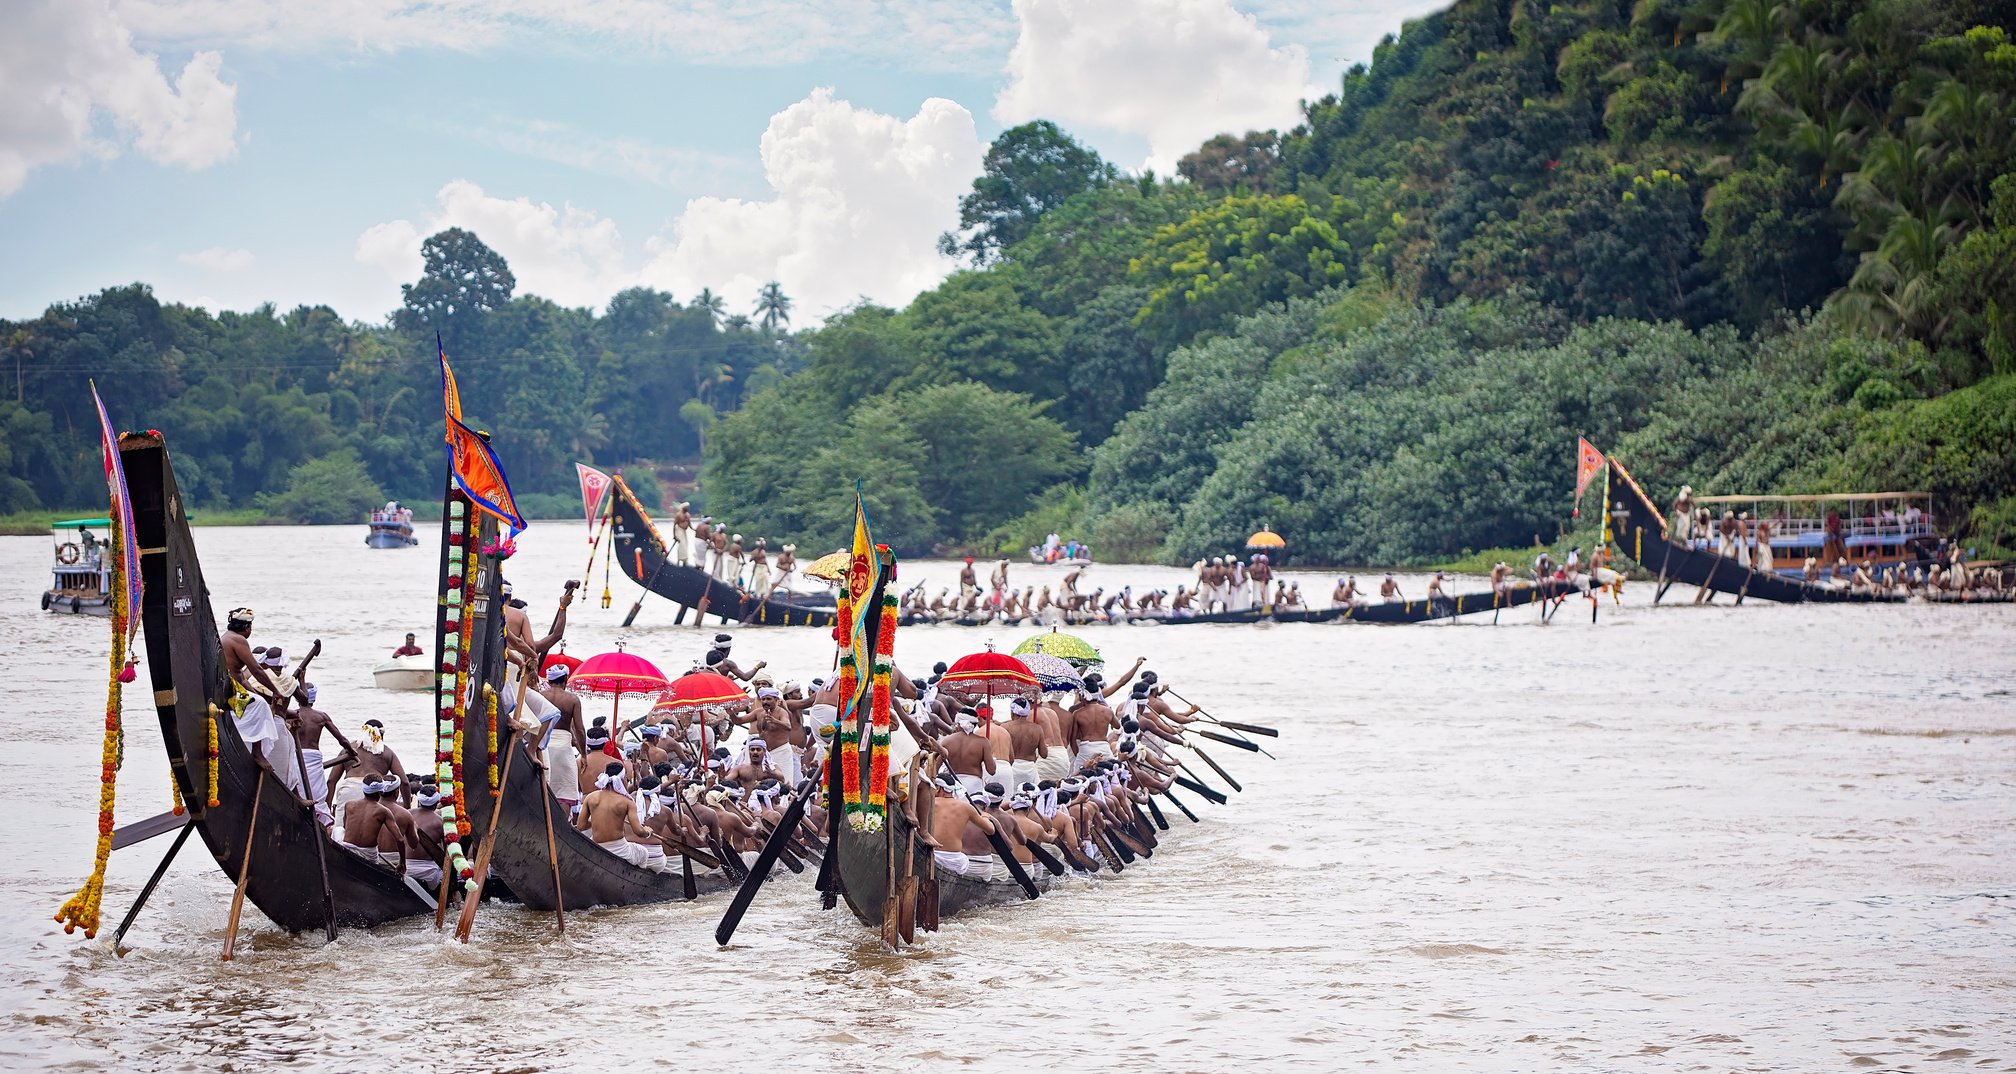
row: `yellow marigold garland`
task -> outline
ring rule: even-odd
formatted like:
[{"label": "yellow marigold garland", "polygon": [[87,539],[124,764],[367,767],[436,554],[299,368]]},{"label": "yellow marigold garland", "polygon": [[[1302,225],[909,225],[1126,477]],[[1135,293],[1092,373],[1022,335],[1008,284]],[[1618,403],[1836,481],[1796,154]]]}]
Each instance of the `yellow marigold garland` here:
[{"label": "yellow marigold garland", "polygon": [[[128,622],[131,613],[127,593],[126,572],[123,557],[113,555],[111,576],[112,610],[111,620],[112,642],[101,761],[98,830],[93,870],[78,892],[62,905],[53,919],[62,924],[67,935],[81,926],[87,938],[95,938],[100,916],[105,872],[111,851],[116,793],[116,779],[123,748],[121,719],[123,691],[119,676],[125,665]],[[110,550],[122,547],[123,537],[115,511],[111,532]]]}]

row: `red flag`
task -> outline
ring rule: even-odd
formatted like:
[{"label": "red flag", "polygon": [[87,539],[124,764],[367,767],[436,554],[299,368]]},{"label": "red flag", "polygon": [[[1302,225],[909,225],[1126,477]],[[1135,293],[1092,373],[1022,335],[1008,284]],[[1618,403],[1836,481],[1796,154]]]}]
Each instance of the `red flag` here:
[{"label": "red flag", "polygon": [[527,525],[515,506],[515,499],[499,459],[485,438],[462,422],[457,386],[437,334],[437,346],[443,385],[446,432],[445,437],[452,474],[458,486],[476,506],[501,520],[513,535],[526,529]]},{"label": "red flag", "polygon": [[611,479],[608,475],[592,467],[577,462],[576,466],[587,522],[592,529],[596,521],[603,494],[607,490]]},{"label": "red flag", "polygon": [[1579,518],[1579,502],[1593,478],[1605,468],[1607,459],[1585,438],[1578,437],[1577,453],[1576,494],[1576,504],[1573,515]]},{"label": "red flag", "polygon": [[115,523],[119,547],[115,551],[120,557],[127,608],[125,625],[129,645],[140,624],[142,584],[131,501],[118,444],[118,437],[113,429],[106,410],[92,382],[90,388],[100,425],[104,475],[107,481],[111,516]]}]

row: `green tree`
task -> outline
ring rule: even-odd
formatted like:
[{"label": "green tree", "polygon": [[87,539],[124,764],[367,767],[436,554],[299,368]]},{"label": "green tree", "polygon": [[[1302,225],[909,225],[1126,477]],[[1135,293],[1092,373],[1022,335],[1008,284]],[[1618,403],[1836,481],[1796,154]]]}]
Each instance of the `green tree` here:
[{"label": "green tree", "polygon": [[382,497],[381,491],[371,479],[361,459],[351,450],[344,448],[322,457],[304,462],[290,469],[284,489],[276,493],[261,493],[257,499],[258,506],[274,518],[302,524],[342,524],[359,522]]},{"label": "green tree", "polygon": [[484,314],[503,308],[510,300],[517,283],[504,258],[470,231],[453,227],[426,238],[421,247],[424,265],[422,277],[413,284],[402,285],[403,307],[393,319],[400,329],[424,337],[438,332],[456,352],[479,341],[477,333]]},{"label": "green tree", "polygon": [[779,282],[771,281],[763,286],[759,292],[754,311],[758,318],[758,322],[765,333],[774,335],[782,325],[788,324],[791,301],[782,291]]},{"label": "green tree", "polygon": [[1118,172],[1092,150],[1083,146],[1048,120],[1038,120],[1005,130],[993,141],[983,160],[983,174],[974,180],[972,191],[961,198],[959,230],[941,235],[939,250],[948,257],[970,256],[975,264],[984,264],[1026,236],[1040,218],[1072,197],[1114,181]]},{"label": "green tree", "polygon": [[1249,131],[1242,137],[1227,133],[1214,136],[1178,162],[1178,173],[1201,189],[1215,194],[1267,192],[1269,179],[1280,159],[1281,149],[1279,135],[1270,131]]}]

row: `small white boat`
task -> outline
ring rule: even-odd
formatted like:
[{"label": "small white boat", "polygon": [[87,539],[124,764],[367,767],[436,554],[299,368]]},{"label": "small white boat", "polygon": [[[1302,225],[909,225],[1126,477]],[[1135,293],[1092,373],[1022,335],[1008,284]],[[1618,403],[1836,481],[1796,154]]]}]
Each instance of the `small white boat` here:
[{"label": "small white boat", "polygon": [[424,654],[387,659],[373,669],[376,688],[388,690],[417,691],[431,690],[434,684],[434,672],[431,658]]}]

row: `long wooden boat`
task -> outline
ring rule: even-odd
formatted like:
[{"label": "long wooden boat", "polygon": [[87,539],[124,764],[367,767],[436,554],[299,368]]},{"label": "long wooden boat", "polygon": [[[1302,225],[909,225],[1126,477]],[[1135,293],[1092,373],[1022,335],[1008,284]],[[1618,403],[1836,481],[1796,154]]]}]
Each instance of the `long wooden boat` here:
[{"label": "long wooden boat", "polygon": [[[490,861],[491,876],[505,884],[512,896],[534,911],[645,904],[684,899],[683,871],[661,873],[636,866],[605,850],[571,824],[566,807],[553,797],[542,769],[533,765],[511,726],[512,712],[500,700],[512,695],[504,691],[502,621],[501,575],[493,555],[481,555],[479,579],[485,592],[464,611],[474,621],[470,646],[470,697],[483,700],[493,688],[499,697],[497,769],[502,788],[493,791],[488,775],[487,702],[471,701],[464,739],[462,800],[473,829],[467,848],[473,854],[496,816],[496,838]],[[703,873],[695,877],[697,893],[712,893],[731,885],[720,873]],[[494,543],[495,522],[485,515],[476,539],[484,546]],[[444,531],[442,576],[445,584],[448,556],[453,550]],[[546,824],[550,808],[555,854],[549,857]],[[506,774],[507,752],[518,751]],[[557,856],[558,893],[554,861]]]},{"label": "long wooden boat", "polygon": [[[1287,623],[1348,623],[1407,624],[1492,612],[1582,592],[1574,583],[1551,580],[1541,584],[1520,584],[1501,594],[1491,591],[1463,594],[1431,600],[1426,598],[1404,601],[1358,603],[1349,607],[1286,609],[1277,607],[1253,608],[1180,617],[1164,615],[1133,616],[1123,620],[1097,619],[1086,616],[1067,616],[1061,625],[1125,624],[1179,626],[1220,624]],[[935,625],[988,626],[992,621],[975,617],[939,619],[905,616],[902,625]],[[1042,625],[1034,620],[1024,620],[1024,625]]]},{"label": "long wooden boat", "polygon": [[[840,823],[835,847],[843,898],[856,917],[869,928],[881,929],[890,892],[891,859],[912,843],[913,826],[893,802],[884,829],[879,832],[857,832],[849,825]],[[938,920],[946,919],[964,911],[1026,900],[1026,892],[1011,878],[980,880],[937,870]],[[914,875],[923,876],[936,869],[929,848],[917,840],[912,851]],[[1040,890],[1047,886],[1048,876],[1039,866],[1030,866],[1030,874]],[[920,901],[930,889],[928,885],[919,884]],[[918,920],[929,920],[928,914],[918,913]]]},{"label": "long wooden boat", "polygon": [[1666,520],[1656,504],[1615,457],[1607,460],[1611,475],[1611,536],[1619,550],[1659,577],[1654,599],[1655,605],[1673,583],[1680,582],[1736,597],[1738,603],[1749,597],[1779,602],[1872,603],[1901,601],[1902,594],[1857,592],[1845,587],[1813,583],[1769,571],[1759,571],[1705,548],[1695,548],[1668,538]]},{"label": "long wooden boat", "polygon": [[[121,456],[132,497],[144,588],[141,614],[146,636],[147,664],[171,770],[194,827],[226,876],[236,881],[251,832],[251,858],[246,897],[273,922],[292,933],[322,928],[326,922],[321,860],[325,860],[337,923],[348,927],[369,927],[434,910],[431,895],[389,868],[346,851],[325,833],[311,812],[276,784],[255,795],[260,770],[241,740],[224,703],[229,697],[216,621],[167,450],[156,434],[128,434],[120,439]],[[214,712],[217,749],[216,805],[208,805],[211,787],[207,755]]]},{"label": "long wooden boat", "polygon": [[668,544],[619,474],[611,478],[614,554],[623,573],[644,588],[678,605],[702,612],[696,620],[710,614],[746,625],[797,625],[831,627],[837,622],[837,609],[831,595],[774,593],[767,599],[730,583],[711,578],[699,568],[675,563],[668,558]]}]

